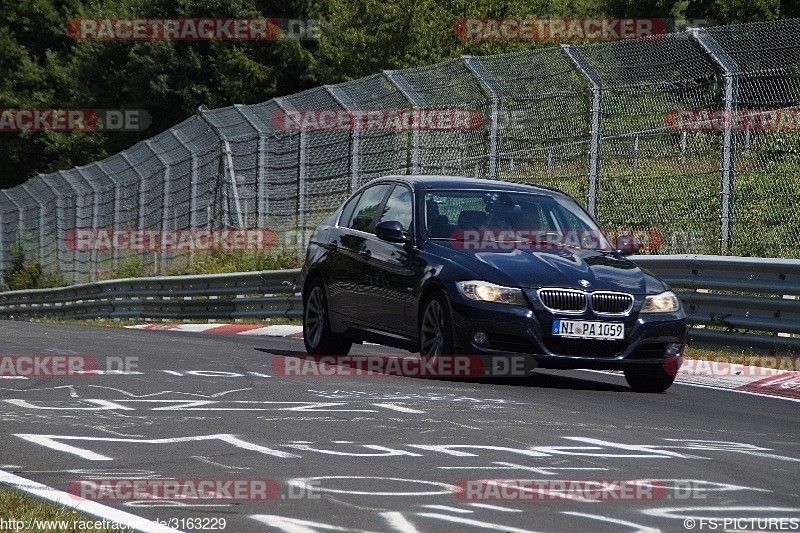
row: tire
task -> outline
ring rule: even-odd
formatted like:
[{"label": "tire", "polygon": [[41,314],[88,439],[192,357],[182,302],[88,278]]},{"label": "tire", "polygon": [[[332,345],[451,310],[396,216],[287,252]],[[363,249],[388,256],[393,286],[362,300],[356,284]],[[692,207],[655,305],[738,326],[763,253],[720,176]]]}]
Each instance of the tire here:
[{"label": "tire", "polygon": [[624,373],[626,380],[629,385],[635,392],[646,393],[658,393],[666,391],[673,384],[675,377],[664,372],[662,368],[658,367],[651,371],[642,371],[626,370]]},{"label": "tire", "polygon": [[419,351],[422,358],[436,358],[441,355],[453,355],[453,339],[450,312],[448,301],[442,293],[437,291],[429,296],[423,305],[419,323]]},{"label": "tire", "polygon": [[334,335],[330,328],[328,304],[324,285],[322,279],[318,278],[311,282],[304,294],[303,307],[303,335],[306,351],[311,355],[347,355],[352,347],[352,341]]}]

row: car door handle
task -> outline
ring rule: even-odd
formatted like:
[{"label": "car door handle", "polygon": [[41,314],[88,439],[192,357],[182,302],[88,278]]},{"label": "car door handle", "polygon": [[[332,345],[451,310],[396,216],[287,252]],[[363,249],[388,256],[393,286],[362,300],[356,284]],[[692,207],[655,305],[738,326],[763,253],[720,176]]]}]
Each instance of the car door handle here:
[{"label": "car door handle", "polygon": [[371,256],[371,251],[369,250],[363,250],[365,251],[360,251],[359,254],[362,257],[366,259],[369,259]]},{"label": "car door handle", "polygon": [[337,239],[336,241],[335,239],[329,242],[329,247],[333,249],[339,248],[338,247]]}]

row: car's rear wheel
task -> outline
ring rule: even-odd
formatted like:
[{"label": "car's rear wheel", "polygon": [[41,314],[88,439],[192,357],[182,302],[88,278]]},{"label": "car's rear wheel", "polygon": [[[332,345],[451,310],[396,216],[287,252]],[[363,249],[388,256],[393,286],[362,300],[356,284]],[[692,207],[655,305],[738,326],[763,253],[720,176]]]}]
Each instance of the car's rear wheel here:
[{"label": "car's rear wheel", "polygon": [[624,374],[627,382],[632,389],[637,392],[648,393],[658,393],[666,391],[674,382],[675,376],[667,374],[661,367],[657,367],[652,370],[626,370]]},{"label": "car's rear wheel", "polygon": [[305,293],[303,315],[303,337],[307,352],[312,355],[347,355],[352,347],[352,342],[337,336],[331,331],[329,319],[329,312],[324,285],[321,279],[318,278],[312,282]]},{"label": "car's rear wheel", "polygon": [[453,340],[448,302],[443,294],[438,291],[429,296],[422,308],[422,312],[419,327],[420,353],[423,358],[434,358],[440,355],[450,355],[453,351]]}]

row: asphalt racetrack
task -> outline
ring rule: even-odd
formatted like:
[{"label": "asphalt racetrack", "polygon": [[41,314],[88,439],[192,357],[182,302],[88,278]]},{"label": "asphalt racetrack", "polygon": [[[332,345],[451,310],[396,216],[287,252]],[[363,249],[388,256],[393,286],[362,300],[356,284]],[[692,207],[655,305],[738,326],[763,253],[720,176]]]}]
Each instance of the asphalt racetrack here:
[{"label": "asphalt racetrack", "polygon": [[[96,516],[136,522],[139,530],[290,531],[452,532],[457,531],[800,531],[800,405],[797,401],[677,384],[664,394],[636,394],[626,386],[623,376],[581,371],[540,371],[525,379],[468,380],[336,375],[282,376],[274,371],[284,360],[305,355],[302,340],[293,338],[198,334],[0,321],[0,356],[84,356],[97,362],[102,373],[79,375],[0,378],[0,481],[54,499],[73,499],[73,505]],[[157,498],[151,494],[169,480],[178,480],[182,497]],[[357,354],[407,354],[378,346],[355,346]],[[215,487],[217,499],[195,496],[186,488]],[[120,489],[147,480],[150,497]]]}]

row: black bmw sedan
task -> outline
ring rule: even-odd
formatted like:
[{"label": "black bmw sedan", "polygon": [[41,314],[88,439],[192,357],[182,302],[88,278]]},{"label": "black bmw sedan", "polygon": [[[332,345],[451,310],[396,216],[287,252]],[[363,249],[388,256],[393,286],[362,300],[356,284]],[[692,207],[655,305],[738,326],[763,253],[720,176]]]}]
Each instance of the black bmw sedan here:
[{"label": "black bmw sedan", "polygon": [[682,361],[685,335],[685,316],[679,301],[666,284],[624,257],[633,250],[631,241],[624,238],[612,245],[595,221],[571,196],[553,189],[501,181],[449,176],[403,176],[382,177],[365,185],[314,230],[302,272],[304,340],[311,355],[347,355],[353,343],[371,342],[419,352],[424,359],[460,354],[492,359],[511,354],[528,362],[525,368],[588,369],[621,370],[634,391],[661,392],[669,388]]}]

